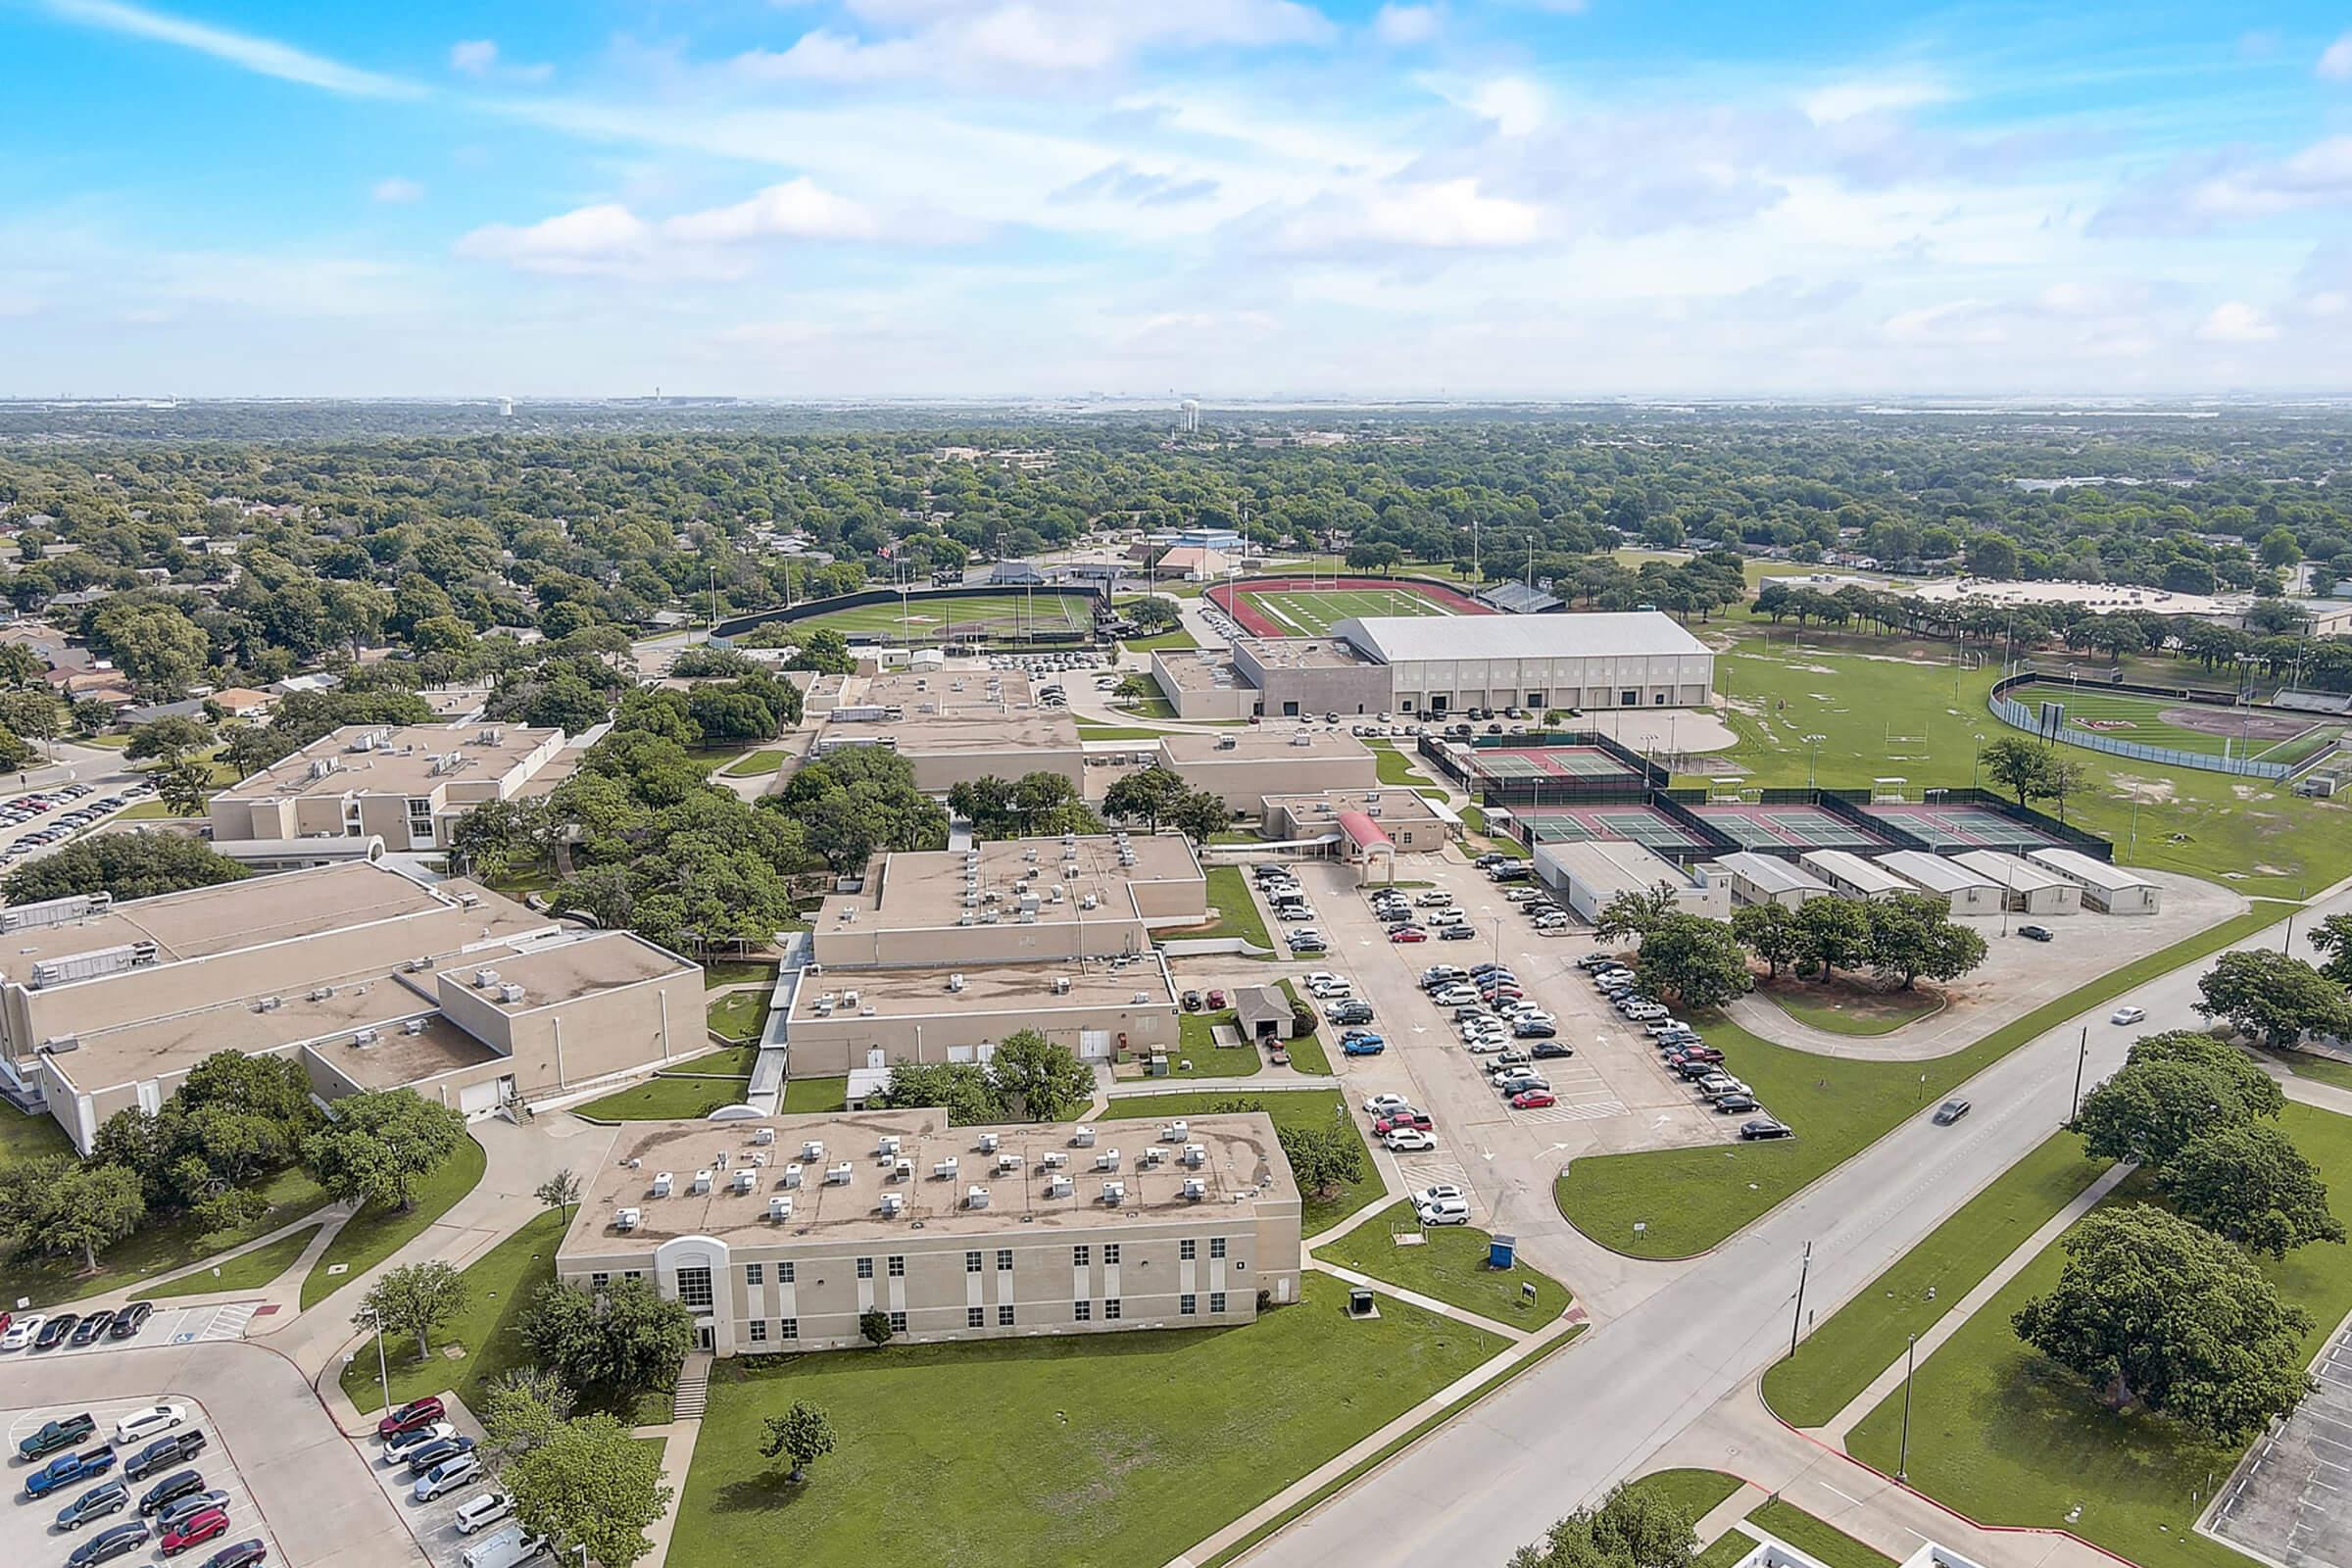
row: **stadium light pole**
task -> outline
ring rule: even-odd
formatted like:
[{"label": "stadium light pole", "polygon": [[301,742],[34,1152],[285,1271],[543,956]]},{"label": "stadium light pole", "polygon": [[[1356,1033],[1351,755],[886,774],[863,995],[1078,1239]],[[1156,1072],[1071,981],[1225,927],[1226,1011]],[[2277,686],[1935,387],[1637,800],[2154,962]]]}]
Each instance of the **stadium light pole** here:
[{"label": "stadium light pole", "polygon": [[1803,737],[1809,745],[1808,763],[1808,790],[1817,788],[1817,766],[1818,745],[1828,737],[1820,733],[1812,733]]}]

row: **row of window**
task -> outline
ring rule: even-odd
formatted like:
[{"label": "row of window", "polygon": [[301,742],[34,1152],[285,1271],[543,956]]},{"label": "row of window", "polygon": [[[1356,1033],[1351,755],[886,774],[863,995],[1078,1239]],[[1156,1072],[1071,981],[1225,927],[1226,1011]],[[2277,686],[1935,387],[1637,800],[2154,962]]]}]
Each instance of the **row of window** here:
[{"label": "row of window", "polygon": [[[753,1319],[748,1326],[748,1342],[756,1346],[770,1343],[770,1321],[763,1319]],[[784,1342],[797,1341],[800,1336],[798,1318],[776,1319],[776,1340]],[[1016,1309],[1011,1303],[996,1306],[996,1324],[1001,1327],[1017,1327]],[[978,1305],[966,1307],[966,1327],[974,1330],[986,1327],[987,1308]],[[1122,1301],[1118,1298],[1107,1298],[1102,1303],[1103,1321],[1116,1321],[1122,1318]],[[908,1314],[901,1310],[889,1313],[889,1325],[893,1334],[903,1334],[908,1331]],[[1179,1298],[1179,1311],[1182,1316],[1198,1315],[1198,1296],[1186,1293]],[[1081,1299],[1073,1302],[1074,1320],[1084,1322],[1093,1320],[1093,1302]],[[1209,1293],[1208,1312],[1222,1315],[1227,1309],[1227,1294],[1222,1292]]]},{"label": "row of window", "polygon": [[[709,1268],[689,1268],[677,1272],[678,1299],[690,1308],[707,1309],[714,1304],[712,1274]],[[758,1288],[766,1282],[766,1263],[750,1261],[743,1265],[745,1285]],[[777,1284],[793,1284],[796,1280],[796,1262],[781,1259],[774,1264]],[[897,1279],[906,1276],[906,1256],[894,1254],[885,1256],[886,1277]],[[1102,1246],[1102,1261],[1107,1267],[1121,1264],[1122,1245],[1114,1243]],[[1093,1248],[1082,1245],[1071,1248],[1073,1267],[1085,1268],[1091,1265]],[[869,1280],[875,1277],[874,1257],[861,1255],[856,1259],[857,1278]],[[1013,1250],[1003,1249],[995,1250],[995,1267],[1000,1273],[1013,1270]],[[964,1254],[966,1273],[982,1273],[985,1254],[983,1250],[967,1250]],[[1184,1238],[1179,1241],[1179,1259],[1189,1261],[1197,1259],[1198,1239]],[[1227,1257],[1228,1239],[1216,1236],[1208,1241],[1211,1259]],[[610,1284],[611,1274],[601,1272],[590,1275],[591,1291],[604,1292]],[[629,1270],[625,1278],[641,1278],[641,1271]]]}]

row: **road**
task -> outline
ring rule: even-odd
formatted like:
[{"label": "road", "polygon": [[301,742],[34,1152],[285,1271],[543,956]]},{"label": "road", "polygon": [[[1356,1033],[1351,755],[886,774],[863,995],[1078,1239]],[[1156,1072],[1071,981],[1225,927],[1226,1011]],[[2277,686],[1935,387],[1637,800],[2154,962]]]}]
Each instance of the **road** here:
[{"label": "road", "polygon": [[[2108,1025],[2105,1004],[2039,1037],[1968,1083],[1976,1113],[1953,1128],[1936,1128],[1922,1114],[1593,1331],[1581,1342],[1242,1559],[1253,1562],[1347,1562],[1357,1568],[1445,1560],[1473,1565],[1500,1564],[1561,1515],[1646,1469],[1657,1450],[1788,1349],[1803,1250],[1814,1248],[1806,1297],[1807,1322],[1825,1318],[2069,1117],[2081,1031],[2089,1028],[2088,1084],[2120,1066],[2132,1038],[2163,1029],[2203,1026],[2191,1007],[2208,958],[2136,989],[2126,999],[2147,1009],[2147,1022],[2127,1030]],[[2352,894],[2339,889],[2296,915],[2297,934],[2328,914],[2352,911]],[[2285,933],[2277,925],[2238,946],[2278,948]]]}]

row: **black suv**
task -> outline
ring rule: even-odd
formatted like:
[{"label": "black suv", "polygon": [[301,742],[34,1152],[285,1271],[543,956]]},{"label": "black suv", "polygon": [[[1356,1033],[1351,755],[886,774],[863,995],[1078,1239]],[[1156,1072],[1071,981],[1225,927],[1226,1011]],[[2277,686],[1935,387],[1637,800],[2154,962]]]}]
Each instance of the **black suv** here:
[{"label": "black suv", "polygon": [[[152,1442],[125,1462],[122,1473],[125,1479],[138,1480],[165,1467],[203,1452],[209,1443],[203,1431],[191,1428],[167,1435]],[[144,1498],[141,1505],[144,1511],[153,1512]]]},{"label": "black suv", "polygon": [[[174,1472],[148,1490],[139,1499],[139,1511],[143,1517],[153,1516],[176,1500],[205,1490],[206,1483],[200,1471],[187,1469]],[[203,1446],[199,1434],[198,1447]]]}]

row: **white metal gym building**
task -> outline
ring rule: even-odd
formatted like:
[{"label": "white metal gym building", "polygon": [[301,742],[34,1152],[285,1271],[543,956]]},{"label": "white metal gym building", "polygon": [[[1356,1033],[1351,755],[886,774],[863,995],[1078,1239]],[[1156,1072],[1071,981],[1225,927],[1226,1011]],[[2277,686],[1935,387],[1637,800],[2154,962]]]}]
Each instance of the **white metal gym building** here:
[{"label": "white metal gym building", "polygon": [[1396,709],[1431,715],[1483,708],[1608,710],[1706,706],[1711,698],[1713,654],[1680,624],[1662,612],[1523,615],[1366,617],[1340,622],[1334,632],[1360,653],[1390,667]]}]

